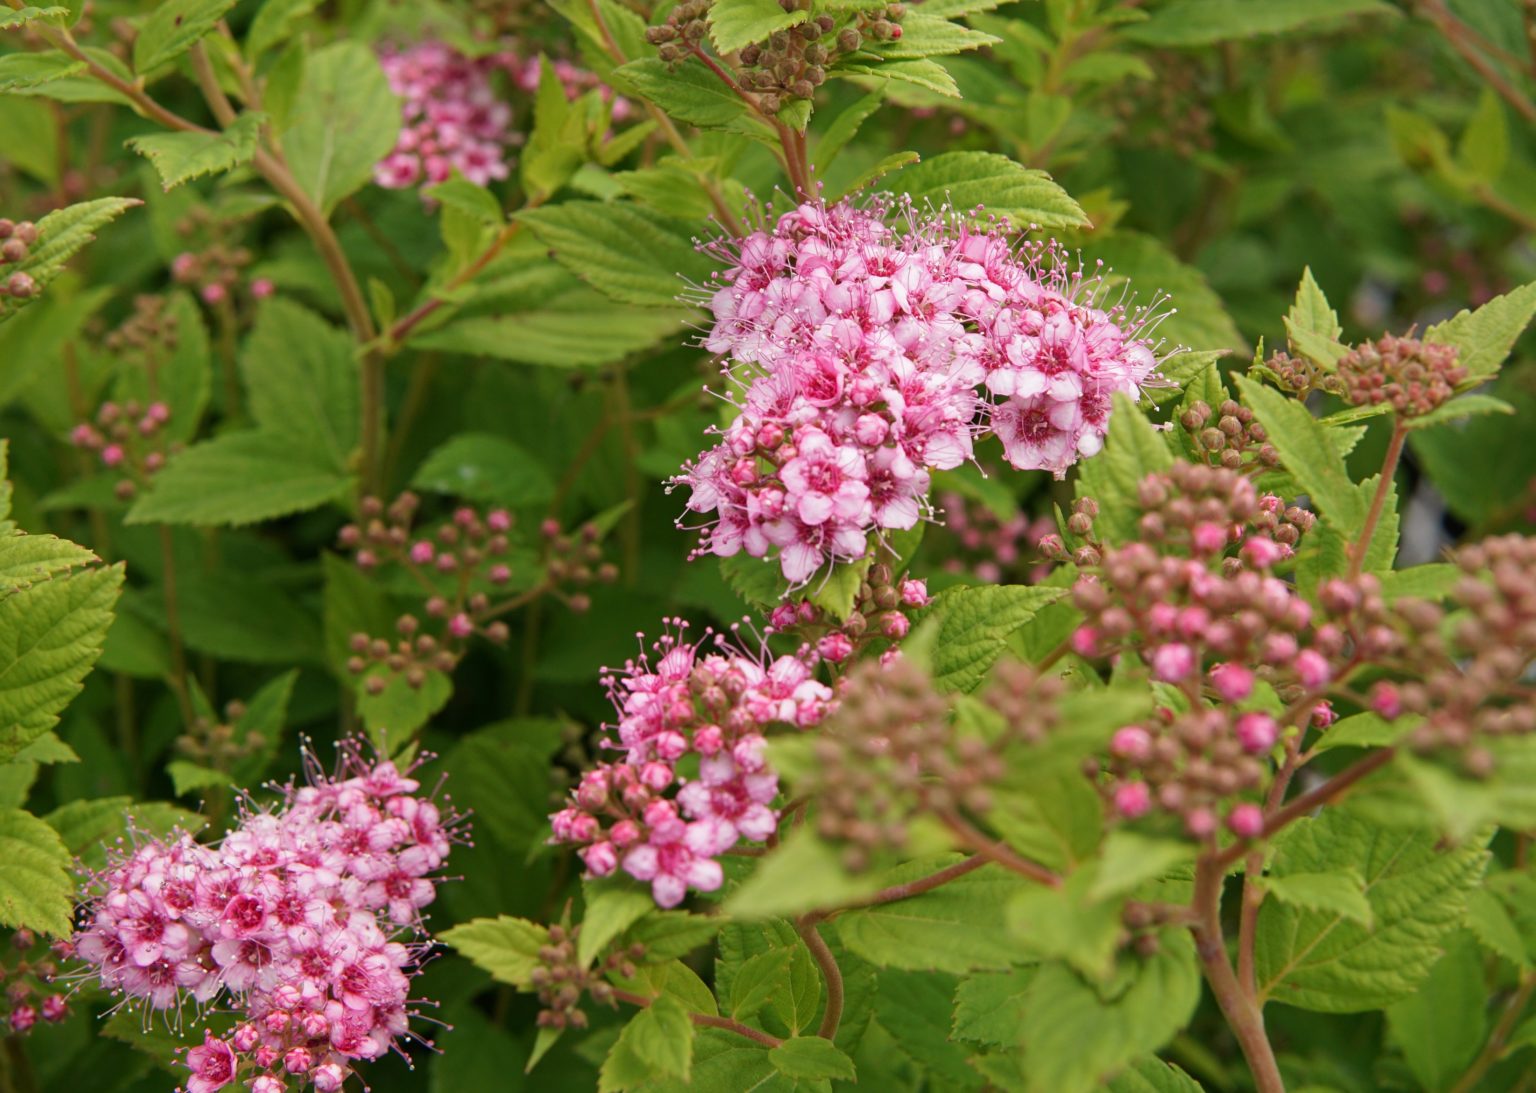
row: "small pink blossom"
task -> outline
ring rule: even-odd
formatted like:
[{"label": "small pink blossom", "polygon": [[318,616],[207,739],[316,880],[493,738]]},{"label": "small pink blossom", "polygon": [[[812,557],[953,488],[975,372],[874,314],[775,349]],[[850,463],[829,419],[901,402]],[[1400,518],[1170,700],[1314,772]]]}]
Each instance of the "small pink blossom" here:
[{"label": "small pink blossom", "polygon": [[1195,669],[1194,653],[1190,646],[1182,643],[1168,643],[1155,648],[1151,655],[1152,676],[1159,681],[1174,683],[1187,679]]},{"label": "small pink blossom", "polygon": [[1259,712],[1249,712],[1239,716],[1235,724],[1235,731],[1242,748],[1251,754],[1259,754],[1269,751],[1279,739],[1280,725],[1270,714]]},{"label": "small pink blossom", "polygon": [[1115,809],[1120,816],[1126,819],[1136,819],[1146,814],[1151,808],[1151,795],[1147,784],[1143,782],[1125,782],[1116,787],[1113,795]]},{"label": "small pink blossom", "polygon": [[1255,839],[1263,833],[1265,822],[1263,813],[1258,805],[1250,803],[1241,803],[1234,806],[1228,816],[1227,824],[1232,833],[1243,839]]}]

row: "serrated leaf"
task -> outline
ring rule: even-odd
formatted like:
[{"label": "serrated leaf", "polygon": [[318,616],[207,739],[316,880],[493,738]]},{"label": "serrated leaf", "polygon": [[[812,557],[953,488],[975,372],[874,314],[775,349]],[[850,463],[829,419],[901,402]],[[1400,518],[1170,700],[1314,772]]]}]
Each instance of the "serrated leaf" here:
[{"label": "serrated leaf", "polygon": [[439,935],[439,940],[451,946],[499,981],[525,990],[530,986],[529,975],[539,964],[538,950],[549,942],[547,927],[523,919],[503,915],[496,918],[477,919],[454,927]]},{"label": "serrated leaf", "polygon": [[1252,409],[1279,453],[1283,465],[1319,512],[1347,539],[1353,537],[1364,523],[1366,504],[1347,472],[1343,459],[1334,442],[1335,433],[1316,420],[1302,403],[1243,376],[1235,376],[1244,402]]},{"label": "serrated leaf", "polygon": [[955,994],[953,1033],[955,1038],[1000,1047],[1016,1047],[1020,1041],[1025,1009],[1025,997],[1035,969],[1014,967],[1002,972],[979,973],[961,980]]},{"label": "serrated leaf", "polygon": [[1069,876],[1060,887],[1029,886],[1014,895],[1007,909],[1007,922],[1014,939],[1023,952],[1043,959],[1062,960],[1080,974],[1100,981],[1110,977],[1123,928],[1121,917],[1121,898],[1099,900],[1088,895],[1097,882],[1098,870],[1095,863]]},{"label": "serrated leaf", "polygon": [[14,592],[0,600],[0,761],[13,756],[54,727],[62,710],[81,689],[83,680],[99,656],[125,574],[121,564],[55,578]]},{"label": "serrated leaf", "polygon": [[1129,894],[1146,883],[1164,876],[1179,866],[1187,864],[1193,857],[1193,849],[1188,843],[1176,840],[1150,838],[1125,829],[1119,829],[1111,832],[1104,842],[1095,877],[1086,894],[1089,901],[1100,901]]},{"label": "serrated leaf", "polygon": [[901,37],[890,41],[866,43],[866,49],[889,61],[912,61],[939,56],[948,56],[996,44],[1001,41],[997,37],[930,13],[921,8],[913,8],[901,21]]},{"label": "serrated leaf", "polygon": [[[0,534],[0,595],[27,587],[56,575],[98,560],[95,554],[83,547],[48,534],[31,535],[13,531],[8,534]],[[0,474],[4,464],[0,463]]]},{"label": "serrated leaf", "polygon": [[936,206],[947,203],[963,212],[982,204],[989,215],[1007,218],[1017,229],[1037,225],[1044,228],[1084,227],[1090,223],[1079,205],[1044,171],[1029,169],[1000,154],[981,152],[951,152],[939,154],[904,168],[890,179],[889,189],[908,194],[920,208],[926,203]]},{"label": "serrated leaf", "polygon": [[40,22],[56,26],[65,26],[71,21],[71,13],[69,7],[59,6],[40,7],[25,6],[18,9],[6,9],[0,12],[0,30],[9,30],[24,26],[33,22]]},{"label": "serrated leaf", "polygon": [[1481,878],[1487,853],[1475,845],[1440,851],[1433,831],[1381,828],[1336,805],[1314,819],[1299,820],[1276,841],[1271,878],[1355,869],[1360,874],[1375,923],[1370,931],[1337,911],[1312,910],[1268,899],[1261,908],[1256,939],[1256,974],[1261,998],[1322,1012],[1354,1012],[1381,1008],[1415,991],[1439,957],[1441,939],[1464,919],[1467,894]]},{"label": "serrated leaf", "polygon": [[734,1019],[741,1020],[753,1018],[779,993],[788,992],[790,972],[794,951],[792,946],[776,947],[750,957],[736,969],[730,981],[729,1012]]},{"label": "serrated leaf", "polygon": [[727,897],[723,907],[730,915],[746,919],[756,919],[794,915],[810,910],[850,903],[877,890],[879,884],[871,877],[853,877],[845,870],[835,849],[819,840],[809,827],[802,826],[793,831],[775,848],[759,860],[756,870]]},{"label": "serrated leaf", "polygon": [[28,927],[61,938],[71,936],[74,886],[70,873],[71,857],[58,833],[47,823],[20,809],[0,810],[0,923],[14,928]]},{"label": "serrated leaf", "polygon": [[249,162],[254,154],[261,127],[265,121],[265,114],[247,112],[241,115],[225,130],[210,133],[176,132],[149,134],[129,139],[128,145],[151,161],[160,177],[165,191],[193,179],[227,171]]},{"label": "serrated leaf", "polygon": [[301,89],[292,106],[281,144],[292,172],[304,190],[328,215],[342,199],[370,181],[374,166],[394,148],[401,122],[399,104],[373,52],[359,41],[342,41],[312,53],[305,64]]},{"label": "serrated leaf", "polygon": [[126,796],[74,800],[60,806],[44,818],[57,832],[71,855],[79,858],[87,868],[99,868],[105,863],[107,845],[121,848],[130,834],[163,838],[178,830],[194,834],[206,826],[206,821],[197,814],[165,802],[136,802]]},{"label": "serrated leaf", "polygon": [[412,480],[413,488],[438,492],[476,502],[521,507],[541,506],[554,498],[555,486],[543,464],[514,442],[491,434],[468,433],[458,435],[434,450],[423,463]]},{"label": "serrated leaf", "polygon": [[[522,364],[561,369],[592,368],[613,364],[684,334],[690,313],[679,308],[643,308],[617,307],[596,292],[576,292],[557,299],[557,306],[496,316],[469,316],[457,318],[440,328],[412,337],[408,343],[414,347],[513,361]],[[665,285],[665,276],[656,276],[655,281]]]},{"label": "serrated leaf", "polygon": [[1486,395],[1471,393],[1454,398],[1426,414],[1409,419],[1405,423],[1409,429],[1421,429],[1437,424],[1486,414],[1515,415],[1518,409],[1512,404],[1502,399]]},{"label": "serrated leaf", "polygon": [[599,1074],[598,1093],[624,1093],[656,1078],[677,1077],[687,1082],[691,1073],[695,1028],[682,1004],[670,996],[663,994],[629,1020],[604,1062]]},{"label": "serrated leaf", "polygon": [[[1093,257],[1111,267],[1103,271],[1103,289],[1119,297],[1120,286],[1128,282],[1138,303],[1168,297],[1154,309],[1167,315],[1156,326],[1156,336],[1175,346],[1200,351],[1195,354],[1181,354],[1170,359],[1159,371],[1166,377],[1176,379],[1180,367],[1197,366],[1206,351],[1228,351],[1245,347],[1246,341],[1230,317],[1223,302],[1200,270],[1182,261],[1164,242],[1148,234],[1119,229],[1093,245]],[[1146,393],[1156,400],[1153,388]]]},{"label": "serrated leaf", "polygon": [[85,63],[74,59],[62,51],[54,50],[39,53],[22,52],[0,55],[0,93],[7,93],[35,87],[82,72],[86,67]]},{"label": "serrated leaf", "polygon": [[632,93],[651,102],[677,120],[703,128],[727,128],[747,113],[747,107],[740,97],[727,87],[701,63],[691,59],[671,71],[660,59],[652,57],[627,63],[614,71],[614,78]]},{"label": "serrated leaf", "polygon": [[587,891],[587,906],[582,918],[577,951],[578,960],[583,967],[588,967],[610,942],[655,908],[655,903],[648,892],[627,885],[621,881],[604,885],[589,885]]},{"label": "serrated leaf", "polygon": [[1366,897],[1364,881],[1357,871],[1346,869],[1332,872],[1297,873],[1265,879],[1264,886],[1270,897],[1306,910],[1334,913],[1370,930],[1374,919],[1372,908]]},{"label": "serrated leaf", "polygon": [[[438,669],[427,669],[419,686],[413,686],[405,673],[390,672],[385,666],[376,666],[358,679],[357,708],[370,735],[377,745],[395,753],[408,744],[417,732],[446,705],[453,693],[451,677]],[[374,677],[385,681],[383,688],[375,694],[366,684]]]},{"label": "serrated leaf", "polygon": [[1424,341],[1455,346],[1459,353],[1459,364],[1467,370],[1469,379],[1486,378],[1497,372],[1521,334],[1536,315],[1536,280],[1485,303],[1475,311],[1462,311],[1450,319],[1428,328],[1423,335]]},{"label": "serrated leaf", "polygon": [[856,1081],[856,1072],[853,1060],[828,1039],[800,1036],[789,1039],[768,1052],[769,1061],[780,1074],[795,1080],[827,1080],[832,1079]]},{"label": "serrated leaf", "polygon": [[1490,185],[1502,174],[1509,160],[1510,144],[1508,126],[1499,96],[1492,86],[1484,85],[1480,94],[1477,107],[1462,134],[1456,156],[1458,165],[1472,177]]},{"label": "serrated leaf", "polygon": [[1469,893],[1467,907],[1467,926],[1473,936],[1487,949],[1520,968],[1527,968],[1530,963],[1519,929],[1501,902],[1485,888],[1478,888]]},{"label": "serrated leaf", "polygon": [[1373,748],[1390,746],[1398,742],[1419,723],[1418,719],[1409,717],[1390,722],[1373,712],[1362,712],[1342,719],[1325,730],[1320,738],[1313,746],[1313,751],[1320,752],[1341,747]]},{"label": "serrated leaf", "polygon": [[600,292],[622,302],[672,310],[682,286],[679,276],[699,285],[706,283],[714,264],[695,250],[688,225],[633,206],[574,200],[555,206],[523,211],[517,215],[552,252],[557,261]]},{"label": "serrated leaf", "polygon": [[1125,1070],[1108,1081],[1105,1086],[1109,1093],[1202,1093],[1202,1087],[1178,1066],[1154,1057],[1149,1057],[1134,1062]]},{"label": "serrated leaf", "polygon": [[949,98],[960,98],[960,92],[954,78],[945,67],[934,61],[926,59],[910,60],[882,60],[873,58],[867,62],[843,62],[830,71],[830,75],[848,77],[873,77],[910,84]]},{"label": "serrated leaf", "polygon": [[215,28],[217,24],[234,6],[236,0],[165,0],[156,6],[141,27],[134,41],[133,58],[135,71],[142,75],[177,58]]},{"label": "serrated leaf", "polygon": [[678,911],[662,911],[653,909],[650,914],[631,927],[624,938],[625,944],[641,944],[646,951],[639,959],[643,962],[664,961],[679,958],[710,942],[725,926],[729,920],[724,915],[704,915]]},{"label": "serrated leaf", "polygon": [[[95,238],[93,233],[128,209],[143,203],[133,198],[109,197],[68,206],[50,213],[37,222],[38,241],[23,262],[11,268],[11,273],[23,272],[31,276],[39,286],[46,285],[61,271],[66,261]],[[14,314],[28,302],[12,300],[8,309],[0,313],[0,321]]]},{"label": "serrated leaf", "polygon": [[709,34],[717,50],[722,54],[734,52],[748,45],[765,41],[776,32],[805,22],[810,17],[810,8],[786,12],[777,0],[715,0],[709,11]]},{"label": "serrated leaf", "polygon": [[163,523],[202,526],[239,526],[273,519],[316,508],[341,498],[350,491],[353,479],[310,452],[296,447],[287,435],[260,429],[228,434],[197,444],[172,457],[154,480],[153,487],[138,500],[128,514],[127,523]]},{"label": "serrated leaf", "polygon": [[180,797],[205,789],[215,787],[227,787],[233,784],[232,779],[222,772],[201,766],[186,760],[176,759],[166,765],[166,772],[172,781],[174,795]]},{"label": "serrated leaf", "polygon": [[1365,14],[1397,14],[1396,9],[1381,0],[1177,0],[1156,10],[1149,19],[1120,32],[1133,41],[1153,47],[1194,47],[1229,40],[1289,32],[1322,21],[1335,23],[1347,17]]},{"label": "serrated leaf", "polygon": [[957,589],[943,597],[940,627],[933,658],[934,685],[944,691],[969,691],[979,684],[1005,649],[1010,636],[1029,622],[1044,607],[1062,598],[1067,590],[1038,586],[982,586]]},{"label": "serrated leaf", "polygon": [[839,153],[857,134],[864,122],[878,110],[885,100],[884,93],[874,92],[855,101],[839,113],[820,135],[814,146],[813,165],[818,175],[823,175]]}]

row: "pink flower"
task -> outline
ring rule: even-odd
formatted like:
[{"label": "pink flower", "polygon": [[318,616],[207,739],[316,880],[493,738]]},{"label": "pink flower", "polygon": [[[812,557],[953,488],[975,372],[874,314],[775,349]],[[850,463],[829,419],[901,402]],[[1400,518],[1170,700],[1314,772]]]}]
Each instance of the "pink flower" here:
[{"label": "pink flower", "polygon": [[115,467],[120,465],[124,462],[126,455],[124,448],[119,444],[114,443],[106,445],[101,451],[100,458],[103,464],[109,467]]},{"label": "pink flower", "polygon": [[850,446],[835,446],[826,434],[817,429],[809,429],[798,438],[798,454],[781,468],[780,474],[790,502],[801,521],[808,525],[819,525],[831,520],[843,523],[866,523],[869,491],[864,481],[867,472],[857,450]]},{"label": "pink flower", "polygon": [[838,630],[822,638],[817,645],[818,654],[829,663],[841,663],[853,652],[853,644],[847,635]]},{"label": "pink flower", "polygon": [[205,1034],[205,1042],[187,1052],[186,1064],[193,1073],[187,1082],[187,1093],[209,1093],[222,1088],[233,1080],[236,1072],[235,1056],[229,1044],[217,1038],[210,1031]]}]

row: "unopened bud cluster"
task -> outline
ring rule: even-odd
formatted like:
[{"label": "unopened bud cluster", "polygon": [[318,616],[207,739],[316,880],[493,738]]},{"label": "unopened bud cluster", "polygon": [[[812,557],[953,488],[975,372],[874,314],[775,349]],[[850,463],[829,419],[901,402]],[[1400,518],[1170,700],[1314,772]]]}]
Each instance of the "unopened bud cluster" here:
[{"label": "unopened bud cluster", "polygon": [[808,601],[784,602],[770,613],[770,623],[774,632],[797,632],[814,641],[816,650],[822,660],[832,664],[843,664],[873,640],[900,641],[911,629],[911,613],[932,602],[924,580],[909,578],[897,578],[888,564],[881,562],[872,565],[856,592],[852,608],[846,620],[834,626],[821,611]]},{"label": "unopened bud cluster", "polygon": [[1303,399],[1314,390],[1342,396],[1344,392],[1343,382],[1336,373],[1325,370],[1309,359],[1292,357],[1286,351],[1277,351],[1264,362],[1264,367],[1282,388]]},{"label": "unopened bud cluster", "polygon": [[93,421],[78,423],[70,433],[71,444],[83,450],[94,453],[109,472],[119,476],[113,491],[120,500],[132,500],[140,488],[164,467],[168,456],[180,448],[179,444],[170,444],[163,433],[171,417],[171,410],[166,403],[157,400],[145,406],[132,398],[121,403],[110,401],[101,404]]},{"label": "unopened bud cluster", "polygon": [[1338,361],[1338,374],[1346,400],[1356,406],[1390,405],[1397,414],[1406,417],[1422,416],[1431,412],[1454,396],[1456,387],[1467,379],[1467,370],[1461,365],[1455,347],[1387,334],[1378,340],[1357,346]]},{"label": "unopened bud cluster", "polygon": [[0,217],[0,308],[4,308],[7,298],[19,300],[29,299],[37,293],[39,287],[32,276],[18,268],[13,268],[8,271],[6,267],[17,267],[26,260],[30,253],[30,248],[37,242],[38,234],[35,225],[29,221],[17,222]]},{"label": "unopened bud cluster", "polygon": [[[1098,544],[1099,564],[1085,568],[1071,594],[1085,620],[1070,640],[1075,653],[1090,659],[1141,655],[1153,680],[1183,693],[1180,702],[1165,704],[1146,722],[1121,727],[1112,737],[1102,790],[1119,816],[1130,821],[1156,810],[1177,815],[1190,836],[1211,838],[1222,819],[1241,838],[1260,834],[1264,819],[1257,805],[1239,798],[1260,789],[1267,776],[1267,756],[1289,728],[1310,720],[1345,655],[1346,635],[1333,625],[1314,626],[1313,608],[1271,570],[1292,555],[1299,536],[1313,524],[1311,514],[1258,491],[1242,473],[1180,462],[1166,473],[1150,475],[1139,484],[1140,540],[1118,545]],[[1078,512],[1075,533],[1089,535]],[[1280,712],[1273,707],[1274,696],[1289,706]]]},{"label": "unopened bud cluster", "polygon": [[606,978],[610,973],[626,979],[636,975],[636,961],[644,958],[645,946],[637,943],[608,953],[595,967],[588,968],[579,960],[577,944],[583,926],[579,924],[549,926],[547,943],[538,950],[539,964],[530,973],[530,983],[535,988],[542,1008],[537,1017],[537,1027],[559,1029],[588,1027],[588,1016],[580,1007],[581,998],[588,996],[602,1004],[615,1005],[613,988]]},{"label": "unopened bud cluster", "polygon": [[954,554],[943,561],[943,568],[950,573],[968,573],[985,583],[1038,583],[1049,573],[1049,566],[1038,564],[1040,542],[1054,530],[1054,522],[1048,517],[1032,518],[1021,511],[1003,519],[992,507],[951,492],[943,492],[937,498],[943,521],[928,531],[929,543],[952,541]]},{"label": "unopened bud cluster", "polygon": [[222,721],[199,715],[174,744],[178,751],[196,764],[216,771],[229,772],[242,762],[261,753],[268,743],[266,735],[258,730],[241,731],[239,724],[246,712],[245,704],[233,700],[226,705]]},{"label": "unopened bud cluster", "polygon": [[1266,469],[1277,468],[1280,463],[1279,453],[1269,441],[1267,431],[1255,418],[1253,411],[1228,398],[1215,411],[1204,401],[1196,401],[1179,416],[1180,424],[1189,435],[1191,448],[1203,462],[1232,470],[1239,470],[1255,464]]},{"label": "unopened bud cluster", "polygon": [[55,988],[53,980],[58,969],[56,959],[69,953],[68,944],[57,943],[50,947],[42,943],[32,931],[22,928],[11,935],[11,949],[19,956],[15,964],[0,961],[0,980],[5,982],[3,1016],[4,1027],[10,1035],[23,1036],[32,1030],[40,1019],[49,1024],[61,1022],[69,1016],[70,1010],[66,993]]}]

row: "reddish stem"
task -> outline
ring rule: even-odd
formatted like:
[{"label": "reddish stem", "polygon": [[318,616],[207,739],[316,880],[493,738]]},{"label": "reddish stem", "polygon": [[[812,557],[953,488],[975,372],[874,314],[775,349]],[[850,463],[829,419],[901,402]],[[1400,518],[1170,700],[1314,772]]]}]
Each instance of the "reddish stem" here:
[{"label": "reddish stem", "polygon": [[[769,1048],[774,1048],[783,1044],[782,1040],[767,1033],[729,1018],[690,1011],[688,1015],[692,1023],[701,1027],[717,1028],[735,1033]],[[614,988],[611,995],[614,999],[642,1008],[649,1006],[655,999]]]}]

